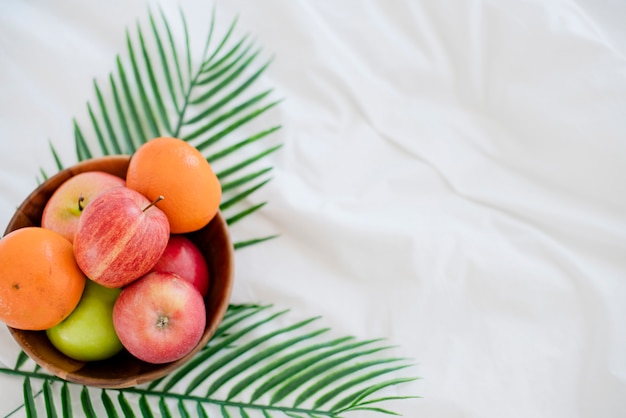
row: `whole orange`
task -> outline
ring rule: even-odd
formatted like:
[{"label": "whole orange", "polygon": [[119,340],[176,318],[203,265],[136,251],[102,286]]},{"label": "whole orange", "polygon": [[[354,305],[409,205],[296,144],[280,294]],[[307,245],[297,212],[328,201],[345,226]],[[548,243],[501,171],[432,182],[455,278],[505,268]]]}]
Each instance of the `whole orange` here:
[{"label": "whole orange", "polygon": [[74,310],[80,300],[86,281],[86,277],[76,264],[71,243],[58,233],[39,227],[25,227],[9,233],[0,240],[0,320],[10,327],[25,330],[45,330],[61,322]]},{"label": "whole orange", "polygon": [[206,158],[193,146],[181,139],[169,137],[159,137],[150,140],[140,146],[132,156],[129,165],[126,178],[127,186],[141,193],[152,201],[164,197],[157,205],[168,217],[171,233],[179,234],[195,231],[207,225],[218,211],[222,193],[220,182]]}]

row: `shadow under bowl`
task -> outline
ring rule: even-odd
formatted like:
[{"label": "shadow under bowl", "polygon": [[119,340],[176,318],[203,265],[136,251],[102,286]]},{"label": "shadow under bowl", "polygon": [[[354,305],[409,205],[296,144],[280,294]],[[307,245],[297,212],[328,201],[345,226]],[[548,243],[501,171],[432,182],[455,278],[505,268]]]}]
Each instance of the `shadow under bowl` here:
[{"label": "shadow under bowl", "polygon": [[[228,308],[234,277],[234,250],[225,220],[219,212],[203,229],[185,235],[199,247],[208,264],[210,279],[209,289],[205,297],[206,313],[206,327],[201,339],[195,348],[187,355],[176,361],[163,364],[153,364],[142,361],[133,356],[125,350],[107,360],[88,362],[76,361],[60,352],[51,344],[44,331],[27,331],[8,327],[11,335],[27,355],[43,368],[62,379],[79,384],[103,388],[126,388],[149,382],[167,375],[187,362],[208,343],[220,324]],[[84,161],[63,170],[48,179],[30,194],[20,206],[6,228],[5,235],[16,229],[32,226],[41,226],[42,213],[47,202],[57,188],[68,179],[80,173],[90,171],[102,171],[125,178],[131,156],[109,156]]]}]

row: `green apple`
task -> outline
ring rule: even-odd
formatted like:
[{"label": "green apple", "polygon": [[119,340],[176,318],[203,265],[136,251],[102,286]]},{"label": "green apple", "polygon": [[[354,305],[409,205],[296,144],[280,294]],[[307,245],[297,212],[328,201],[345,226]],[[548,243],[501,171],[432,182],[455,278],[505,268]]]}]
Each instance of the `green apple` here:
[{"label": "green apple", "polygon": [[84,292],[78,305],[70,315],[62,322],[46,331],[48,338],[57,349],[69,357],[81,361],[94,361],[107,359],[121,351],[123,347],[115,331],[112,314],[114,304],[122,289],[107,288],[96,283],[91,280],[87,280]]}]

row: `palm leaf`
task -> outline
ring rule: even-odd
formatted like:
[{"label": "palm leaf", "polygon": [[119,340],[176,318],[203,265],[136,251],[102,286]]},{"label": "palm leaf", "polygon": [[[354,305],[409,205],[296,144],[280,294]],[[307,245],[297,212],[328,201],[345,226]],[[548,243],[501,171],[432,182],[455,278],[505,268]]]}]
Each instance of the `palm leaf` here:
[{"label": "palm leaf", "polygon": [[27,417],[36,417],[37,415],[36,408],[34,400],[34,397],[31,384],[30,377],[27,376],[24,380],[23,389],[23,393],[25,401],[25,410]]},{"label": "palm leaf", "polygon": [[140,411],[142,416],[146,418],[153,418],[154,416],[152,412],[151,406],[149,404],[146,396],[142,395],[139,399],[139,405]]},{"label": "palm leaf", "polygon": [[90,394],[88,388],[84,386],[80,394],[80,399],[83,411],[86,417],[90,418],[91,417],[95,417],[97,416],[92,403]]},{"label": "palm leaf", "polygon": [[[171,374],[146,385],[120,390],[102,390],[71,384],[47,373],[21,352],[13,368],[0,368],[1,373],[23,378],[24,404],[9,415],[23,408],[28,417],[44,414],[48,417],[57,417],[59,405],[63,418],[72,416],[72,405],[80,405],[84,417],[153,416],[244,417],[339,417],[346,413],[362,410],[393,414],[390,410],[379,407],[378,403],[409,398],[382,394],[389,387],[408,383],[415,378],[395,376],[400,371],[413,365],[408,360],[381,355],[391,348],[378,339],[359,341],[352,337],[334,336],[329,328],[316,326],[319,317],[289,323],[286,310],[277,310],[273,307],[243,304],[230,306],[213,338],[192,360]],[[271,125],[253,133],[249,127],[281,101],[269,99],[273,90],[250,91],[271,61],[256,64],[261,54],[246,35],[237,37],[235,19],[213,49],[211,45],[215,35],[215,9],[211,18],[201,60],[194,61],[186,20],[181,10],[179,28],[183,34],[183,48],[179,47],[173,26],[161,10],[158,17],[149,11],[149,31],[145,32],[139,23],[136,27],[136,38],[126,33],[127,57],[116,56],[116,70],[110,74],[105,89],[94,80],[95,103],[87,103],[88,120],[85,128],[75,118],[73,125],[77,160],[84,160],[100,155],[131,153],[151,137],[169,135],[180,137],[197,147],[215,168],[224,192],[220,208],[230,225],[243,220],[263,207],[267,203],[250,201],[271,179],[267,176],[273,167],[262,166],[263,159],[280,148],[280,144],[271,143],[271,137],[281,126]],[[239,249],[271,239],[277,235],[236,240],[234,247]],[[49,143],[57,169],[64,167],[54,147]],[[41,391],[33,391],[32,381],[41,382]],[[41,395],[43,402],[34,402]]]},{"label": "palm leaf", "polygon": [[45,380],[43,384],[43,388],[44,400],[45,404],[46,416],[52,418],[57,418],[56,408],[54,402],[54,398],[51,387],[51,383],[49,380]]},{"label": "palm leaf", "polygon": [[22,367],[29,359],[28,355],[25,352],[21,351],[18,356],[15,367],[15,371],[16,370]]},{"label": "palm leaf", "polygon": [[[101,400],[108,417],[117,417],[118,415],[113,402],[107,390],[102,390],[100,394],[101,396]],[[120,393],[120,397],[124,395]]]},{"label": "palm leaf", "polygon": [[[225,189],[223,199],[230,203],[222,209],[226,218],[234,222],[246,218],[263,205],[249,203],[255,193],[268,183],[269,177],[253,189],[242,189],[247,181],[265,174],[267,170],[250,173],[259,160],[278,150],[279,144],[263,145],[252,157],[240,150],[270,141],[270,135],[278,130],[281,126],[271,126],[257,133],[238,138],[244,128],[281,102],[270,99],[272,89],[248,93],[269,64],[269,60],[259,66],[260,50],[250,53],[250,46],[243,48],[248,39],[247,34],[231,42],[236,35],[236,18],[212,52],[209,44],[215,32],[215,18],[213,13],[202,58],[194,65],[186,20],[181,11],[181,19],[187,68],[182,67],[172,26],[161,11],[160,23],[150,11],[149,16],[149,30],[145,31],[138,22],[135,37],[126,32],[127,57],[116,56],[116,71],[110,74],[108,93],[94,81],[95,104],[87,103],[88,121],[85,128],[75,119],[74,124],[76,154],[79,161],[102,155],[125,153],[131,154],[143,143],[156,136],[176,136],[190,142],[200,150],[219,173]],[[224,178],[238,171],[245,172],[239,180],[226,183]],[[249,245],[272,237],[252,237],[241,241]]]},{"label": "palm leaf", "polygon": [[[259,412],[268,417],[338,417],[353,411],[367,410],[394,414],[391,410],[382,408],[374,404],[410,398],[406,396],[377,395],[387,388],[415,380],[410,377],[384,377],[413,365],[408,360],[394,357],[380,357],[380,353],[391,348],[380,339],[359,341],[352,337],[335,337],[329,328],[316,326],[318,317],[297,321],[292,325],[280,326],[288,312],[275,310],[272,306],[231,305],[223,322],[209,344],[188,363],[177,371],[153,383],[121,390],[86,388],[72,394],[68,387],[75,386],[40,370],[33,370],[33,360],[19,358],[15,368],[0,369],[2,373],[24,377],[25,410],[28,416],[35,416],[40,412],[49,417],[56,416],[56,399],[62,399],[64,412],[74,396],[81,405],[86,416],[97,416],[97,411],[104,411],[107,417],[128,416],[209,416],[230,417],[251,416]],[[42,391],[34,395],[31,383],[33,379],[42,381]],[[45,408],[38,407],[34,400],[43,392]]]},{"label": "palm leaf", "polygon": [[63,381],[63,385],[61,390],[62,410],[62,414],[63,418],[69,418],[73,416],[72,411],[72,406],[68,383]]}]

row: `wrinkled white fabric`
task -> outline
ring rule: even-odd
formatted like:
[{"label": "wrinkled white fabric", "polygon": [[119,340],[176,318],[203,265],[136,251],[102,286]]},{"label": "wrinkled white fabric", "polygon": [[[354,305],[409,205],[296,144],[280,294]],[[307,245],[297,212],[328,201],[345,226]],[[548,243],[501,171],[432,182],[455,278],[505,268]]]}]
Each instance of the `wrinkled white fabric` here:
[{"label": "wrinkled white fabric", "polygon": [[[238,30],[255,38],[264,59],[275,58],[258,83],[285,100],[246,131],[274,125],[283,125],[270,141],[284,146],[266,160],[273,166],[272,181],[252,199],[269,202],[259,213],[231,229],[234,239],[277,233],[280,238],[237,252],[234,303],[268,303],[291,309],[293,319],[317,316],[338,335],[353,335],[362,339],[383,337],[396,346],[391,354],[414,359],[416,366],[408,373],[423,379],[397,388],[397,394],[422,396],[386,405],[407,417],[482,417],[621,418],[626,410],[626,143],[626,4],[586,0],[306,1],[217,1],[217,23],[222,30],[238,15]],[[47,2],[7,0],[0,14],[0,222],[6,226],[16,207],[35,186],[39,168],[55,172],[48,141],[54,143],[64,164],[74,163],[72,118],[88,122],[85,103],[93,98],[92,80],[105,81],[118,53],[125,53],[125,30],[146,19],[149,2],[113,0],[100,5],[70,0]],[[211,2],[188,0],[180,3],[188,18],[191,38],[203,42],[211,11]],[[21,388],[13,378],[0,375],[0,413],[6,414],[20,404]],[[19,350],[4,328],[0,332],[0,363],[12,366]],[[163,13],[176,18],[178,3],[162,0]]]}]

